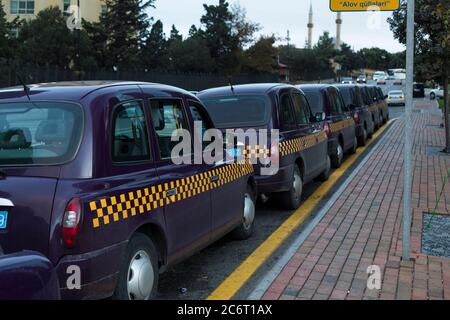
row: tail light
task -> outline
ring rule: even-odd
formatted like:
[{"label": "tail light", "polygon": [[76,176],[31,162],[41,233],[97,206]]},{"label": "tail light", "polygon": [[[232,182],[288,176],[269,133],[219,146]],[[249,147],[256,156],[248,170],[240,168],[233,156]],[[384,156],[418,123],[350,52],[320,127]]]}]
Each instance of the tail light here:
[{"label": "tail light", "polygon": [[70,201],[67,206],[63,217],[62,226],[62,239],[67,248],[72,248],[75,246],[80,229],[81,220],[82,212],[80,200],[76,198]]},{"label": "tail light", "polygon": [[325,122],[324,125],[324,130],[328,137],[332,136],[331,135],[331,130],[330,126],[328,122]]},{"label": "tail light", "polygon": [[357,112],[355,112],[353,116],[353,118],[356,124],[359,124],[360,120],[359,113]]}]

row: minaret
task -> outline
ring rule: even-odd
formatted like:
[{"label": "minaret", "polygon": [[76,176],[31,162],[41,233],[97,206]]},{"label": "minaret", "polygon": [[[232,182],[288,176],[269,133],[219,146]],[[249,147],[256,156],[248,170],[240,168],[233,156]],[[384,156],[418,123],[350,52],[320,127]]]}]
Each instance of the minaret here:
[{"label": "minaret", "polygon": [[336,34],[335,49],[337,50],[341,50],[341,27],[342,23],[341,12],[339,12],[337,13],[336,26]]},{"label": "minaret", "polygon": [[314,27],[313,20],[313,12],[312,1],[310,4],[309,16],[308,25],[307,24],[308,30],[308,38],[307,45],[308,49],[312,49],[312,45],[313,27]]}]

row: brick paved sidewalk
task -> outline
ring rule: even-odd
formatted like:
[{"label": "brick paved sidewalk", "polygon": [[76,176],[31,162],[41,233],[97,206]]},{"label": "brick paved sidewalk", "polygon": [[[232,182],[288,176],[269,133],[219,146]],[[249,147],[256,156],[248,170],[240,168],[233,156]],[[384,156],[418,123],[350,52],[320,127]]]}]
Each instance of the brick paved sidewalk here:
[{"label": "brick paved sidewalk", "polygon": [[[414,169],[412,203],[414,209],[411,240],[412,262],[401,262],[402,246],[402,200],[403,178],[402,170],[403,160],[403,120],[396,121],[388,135],[384,136],[369,160],[307,238],[268,289],[261,299],[450,299],[450,259],[428,256],[421,253],[423,212],[433,212],[443,185],[443,179],[450,168],[450,156],[427,155],[428,147],[443,147],[445,143],[444,130],[437,127],[441,122],[441,116],[434,103],[423,100],[415,102],[415,108],[421,111],[413,113],[414,146],[413,155]],[[382,280],[381,290],[368,290],[367,285],[368,276],[367,269],[371,265],[377,265],[381,268]],[[450,215],[450,184],[446,184],[442,198],[437,207],[437,214]]]}]

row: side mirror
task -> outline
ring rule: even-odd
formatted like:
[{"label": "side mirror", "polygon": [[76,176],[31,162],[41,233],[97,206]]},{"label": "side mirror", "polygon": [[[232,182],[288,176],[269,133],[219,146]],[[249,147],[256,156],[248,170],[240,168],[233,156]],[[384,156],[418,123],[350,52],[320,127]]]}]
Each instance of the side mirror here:
[{"label": "side mirror", "polygon": [[326,120],[326,114],[324,112],[320,112],[315,114],[315,118],[316,122],[321,122]]}]

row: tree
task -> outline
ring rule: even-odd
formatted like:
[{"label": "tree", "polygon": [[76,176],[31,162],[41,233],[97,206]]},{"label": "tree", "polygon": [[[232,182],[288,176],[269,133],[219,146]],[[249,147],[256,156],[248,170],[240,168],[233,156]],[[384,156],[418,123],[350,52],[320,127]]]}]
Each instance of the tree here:
[{"label": "tree", "polygon": [[140,50],[143,47],[148,36],[149,28],[152,19],[148,17],[146,10],[153,6],[154,0],[104,0],[107,7],[107,12],[100,17],[100,22],[94,24],[94,29],[97,29],[97,35],[106,35],[106,40],[104,43],[106,54],[104,54],[106,59],[104,64],[107,68],[128,69],[136,69],[140,63]]},{"label": "tree", "polygon": [[251,73],[273,73],[276,71],[277,63],[277,58],[278,50],[273,46],[276,40],[274,36],[267,37],[261,36],[259,40],[244,53],[244,62],[243,69]]},{"label": "tree", "polygon": [[[450,73],[450,2],[447,0],[416,0],[415,25],[415,45],[416,63],[421,62],[417,69],[421,72],[422,77],[430,79],[439,79],[444,88],[444,112],[446,132],[446,143],[445,152],[450,153],[450,122],[449,91],[448,89]],[[401,6],[399,10],[394,12],[391,18],[387,19],[396,39],[401,43],[406,44],[406,33],[407,5],[406,0],[402,0]]]},{"label": "tree", "polygon": [[324,31],[323,35],[320,36],[318,41],[314,48],[317,54],[321,55],[321,57],[325,58],[330,59],[334,58],[337,54],[337,50],[334,49],[334,39],[330,36],[328,31]]},{"label": "tree", "polygon": [[167,64],[167,43],[165,35],[163,29],[163,23],[158,19],[153,25],[149,34],[142,49],[141,59],[143,64],[145,68],[149,70],[156,69],[164,69]]},{"label": "tree", "polygon": [[247,19],[247,13],[246,9],[241,6],[237,3],[236,3],[231,6],[231,13],[232,17],[231,21],[232,29],[232,34],[236,39],[240,48],[243,49],[245,46],[254,42],[254,37],[255,33],[262,29],[259,24],[252,22]]},{"label": "tree", "polygon": [[337,62],[341,65],[342,69],[341,70],[346,74],[350,73],[354,70],[358,69],[361,64],[359,57],[352,49],[348,44],[344,43],[342,43],[341,48],[336,58],[336,62]]},{"label": "tree", "polygon": [[17,52],[18,42],[13,33],[13,29],[18,28],[19,24],[19,19],[17,18],[11,22],[8,22],[6,18],[6,14],[4,10],[3,2],[0,0],[0,59],[6,60],[6,62],[10,62],[14,56],[14,52]]}]

